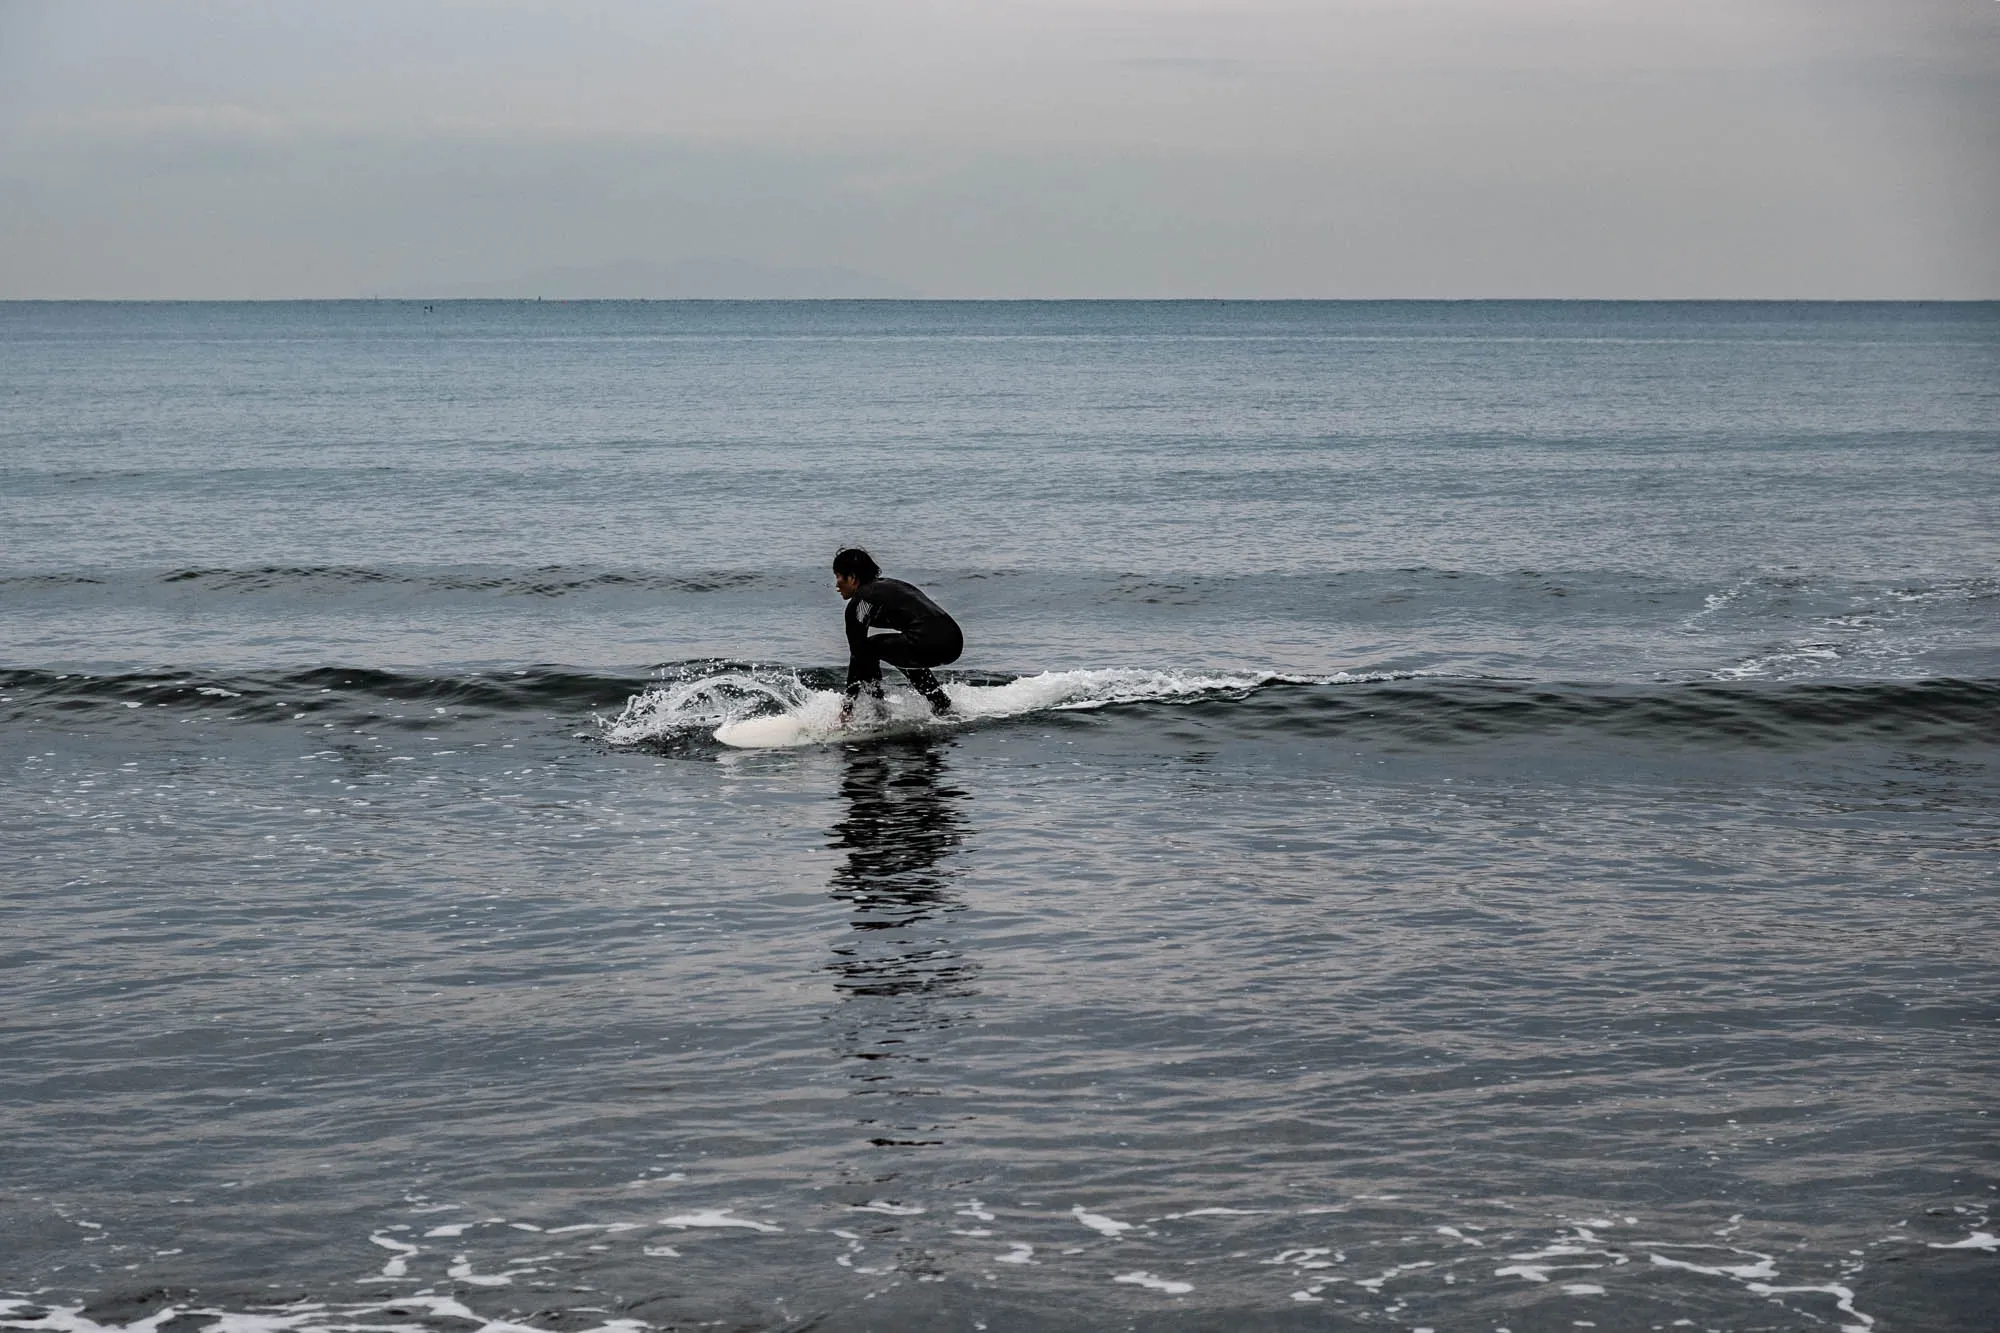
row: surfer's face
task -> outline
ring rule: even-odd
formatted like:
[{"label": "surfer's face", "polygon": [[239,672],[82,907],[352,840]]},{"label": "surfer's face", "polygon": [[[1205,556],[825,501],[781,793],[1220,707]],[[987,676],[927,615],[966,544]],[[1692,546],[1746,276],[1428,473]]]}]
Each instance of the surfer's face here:
[{"label": "surfer's face", "polygon": [[860,581],[856,576],[845,574],[838,574],[835,583],[836,589],[843,600],[851,599],[859,589]]}]

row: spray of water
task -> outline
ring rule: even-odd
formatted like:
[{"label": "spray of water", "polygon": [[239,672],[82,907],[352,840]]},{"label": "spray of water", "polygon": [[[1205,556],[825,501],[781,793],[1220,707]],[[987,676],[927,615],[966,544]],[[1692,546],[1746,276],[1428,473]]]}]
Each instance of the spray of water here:
[{"label": "spray of water", "polygon": [[[996,684],[946,683],[954,711],[945,719],[934,718],[922,699],[892,686],[880,705],[864,701],[849,724],[842,726],[840,692],[809,687],[796,672],[755,668],[721,670],[663,682],[631,698],[617,719],[600,720],[605,738],[614,746],[654,743],[706,733],[731,744],[808,745],[860,734],[879,736],[953,727],[1050,711],[1092,709],[1116,704],[1240,697],[1272,684],[1336,684],[1401,678],[1409,672],[1301,676],[1267,672],[1194,672],[1132,668],[1104,668],[1046,672]],[[787,721],[751,729],[743,724],[779,715]]]}]

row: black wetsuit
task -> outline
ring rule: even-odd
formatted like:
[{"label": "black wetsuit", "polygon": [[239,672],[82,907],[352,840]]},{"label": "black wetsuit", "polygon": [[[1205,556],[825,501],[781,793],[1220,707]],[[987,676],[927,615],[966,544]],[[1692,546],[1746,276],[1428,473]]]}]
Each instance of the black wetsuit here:
[{"label": "black wetsuit", "polygon": [[954,619],[919,589],[903,581],[879,577],[861,586],[846,603],[845,627],[850,653],[846,693],[851,701],[864,687],[879,695],[882,662],[901,668],[914,686],[941,713],[950,705],[930,668],[954,662],[963,651],[963,634]]}]

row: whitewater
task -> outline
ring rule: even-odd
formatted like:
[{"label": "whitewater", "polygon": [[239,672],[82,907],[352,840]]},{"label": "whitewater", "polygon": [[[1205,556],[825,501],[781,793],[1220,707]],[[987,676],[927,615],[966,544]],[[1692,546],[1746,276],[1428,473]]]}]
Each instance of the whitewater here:
[{"label": "whitewater", "polygon": [[[859,702],[860,716],[842,723],[843,690],[812,688],[797,671],[754,670],[705,673],[652,687],[630,698],[617,718],[601,721],[605,738],[616,746],[668,741],[705,731],[724,744],[753,748],[779,748],[851,740],[946,734],[966,725],[1021,717],[1046,710],[1079,710],[1133,703],[1238,698],[1269,684],[1344,684],[1412,678],[1418,673],[1334,674],[1317,678],[1276,674],[1204,674],[1126,668],[1042,672],[993,685],[953,681],[943,685],[953,710],[942,718],[908,688],[887,689],[879,703]],[[755,729],[740,725],[764,719],[782,719],[784,726]]]}]

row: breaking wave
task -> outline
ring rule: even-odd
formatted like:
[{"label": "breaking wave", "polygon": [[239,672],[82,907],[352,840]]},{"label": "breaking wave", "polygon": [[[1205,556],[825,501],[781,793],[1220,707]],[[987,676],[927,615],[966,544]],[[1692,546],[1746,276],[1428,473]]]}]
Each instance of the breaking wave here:
[{"label": "breaking wave", "polygon": [[[1272,684],[1320,685],[1361,683],[1410,678],[1410,673],[1338,674],[1312,677],[1264,673],[1198,673],[1124,668],[1048,672],[989,683],[958,681],[944,684],[954,710],[945,720],[933,717],[927,705],[905,690],[890,688],[879,706],[863,702],[862,735],[880,736],[1012,718],[1041,712],[1087,710],[1118,704],[1240,698]],[[841,691],[816,687],[796,673],[732,671],[671,682],[632,697],[621,714],[603,725],[605,738],[616,746],[670,740],[704,730],[727,740],[731,726],[761,716],[790,713],[799,723],[784,744],[812,744],[855,734],[841,722]]]},{"label": "breaking wave", "polygon": [[[1558,732],[1659,742],[1772,748],[1841,741],[1947,744],[2000,743],[2000,680],[1946,678],[1835,683],[1706,681],[1610,684],[1530,682],[1382,671],[1306,675],[1116,667],[1009,676],[963,674],[945,681],[956,714],[940,724],[908,689],[892,682],[883,711],[869,715],[862,734],[880,737],[1034,716],[1114,710],[1144,719],[1146,709],[1165,708],[1223,731],[1297,739],[1334,735],[1414,745],[1463,744]],[[707,660],[666,665],[649,676],[584,671],[554,666],[453,673],[326,667],[300,671],[221,673],[154,671],[100,675],[0,669],[0,721],[55,720],[67,715],[144,719],[159,710],[197,710],[231,722],[403,718],[428,728],[467,717],[541,714],[616,747],[704,745],[722,727],[776,714],[794,715],[803,745],[853,735],[838,728],[840,674],[836,670]]]},{"label": "breaking wave", "polygon": [[73,572],[25,572],[0,574],[0,590],[14,595],[73,592],[93,596],[156,598],[163,592],[224,597],[330,598],[395,593],[416,597],[471,594],[548,599],[591,593],[628,592],[653,596],[738,592],[767,580],[754,572],[717,570],[675,577],[648,570],[569,565],[415,568],[344,565],[265,565]]}]

